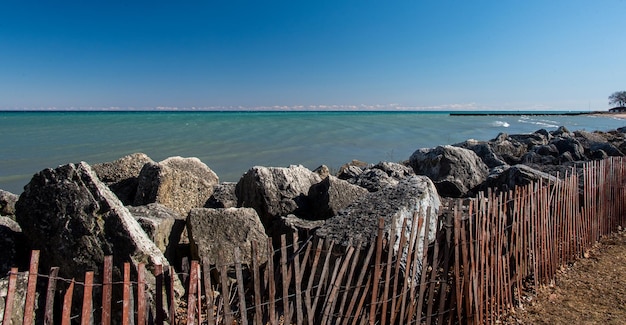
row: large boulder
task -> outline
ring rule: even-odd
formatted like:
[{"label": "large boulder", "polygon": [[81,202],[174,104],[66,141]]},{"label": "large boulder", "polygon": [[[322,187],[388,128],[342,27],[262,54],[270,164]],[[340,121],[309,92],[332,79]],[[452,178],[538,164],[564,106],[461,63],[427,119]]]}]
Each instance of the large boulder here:
[{"label": "large boulder", "polygon": [[151,203],[159,203],[172,209],[183,216],[186,216],[192,208],[199,208],[204,207],[207,201],[213,193],[215,187],[219,182],[218,176],[206,165],[197,158],[170,157],[158,163],[149,163],[145,164],[140,173],[138,187],[136,196],[134,200],[134,205],[143,205]]},{"label": "large boulder", "polygon": [[18,223],[6,216],[0,216],[0,253],[0,275],[5,275],[13,267],[19,267],[20,269],[24,269],[28,267],[30,252],[29,245]]},{"label": "large boulder", "polygon": [[451,197],[461,197],[466,195],[477,186],[484,182],[488,174],[488,168],[478,156],[472,151],[467,149],[446,145],[448,146],[439,146],[433,149],[423,148],[414,152],[410,158],[409,162],[416,174],[428,176],[435,184],[440,195]]},{"label": "large boulder", "polygon": [[526,165],[519,164],[512,166],[505,166],[492,170],[492,173],[482,186],[483,190],[490,188],[505,191],[513,190],[517,186],[524,186],[540,180],[548,182],[555,182],[559,180],[556,177],[544,172],[538,170]]},{"label": "large boulder", "polygon": [[[31,181],[27,184],[16,205],[16,218],[26,236],[34,248],[41,250],[41,264],[44,269],[53,266],[60,266],[59,275],[64,278],[74,278],[82,280],[86,271],[94,271],[97,280],[102,282],[101,273],[105,255],[113,255],[113,277],[120,281],[124,263],[130,262],[135,273],[140,262],[145,264],[149,270],[159,263],[166,269],[170,265],[163,254],[147,235],[129,211],[108,187],[98,179],[97,175],[87,163],[82,162],[77,164],[68,164],[52,169],[46,169],[34,175]],[[176,294],[180,297],[183,293],[181,283],[175,283]],[[147,283],[155,283],[151,272],[147,272]],[[155,288],[149,287],[149,295],[154,298]]]},{"label": "large boulder", "polygon": [[132,204],[136,195],[138,184],[138,177],[144,165],[148,163],[154,163],[154,161],[145,154],[141,153],[135,153],[111,162],[107,162],[93,165],[92,167],[102,182],[108,185],[109,187],[126,206]]},{"label": "large boulder", "polygon": [[[412,168],[401,164],[390,162],[379,162],[378,164],[369,166],[351,178],[346,180],[351,183],[367,189],[370,192],[374,192],[379,190],[382,188],[390,186],[395,186],[403,179],[411,175],[415,175],[415,174]],[[349,167],[345,169],[345,172],[354,171],[356,167]]]},{"label": "large boulder", "polygon": [[312,185],[309,190],[308,195],[311,207],[311,211],[307,219],[318,220],[323,220],[331,217],[335,215],[342,209],[346,207],[350,204],[368,193],[368,190],[362,187],[351,184],[334,176],[328,176],[319,183]]},{"label": "large boulder", "polygon": [[477,154],[486,165],[488,168],[492,168],[508,164],[498,156],[494,151],[489,143],[485,141],[478,141],[473,139],[469,139],[461,143],[455,144],[455,146],[471,150]]},{"label": "large boulder", "polygon": [[186,218],[181,216],[169,208],[157,203],[153,203],[143,206],[128,206],[129,211],[138,222],[147,235],[165,256],[171,264],[178,264],[177,256],[178,246],[182,234],[185,229],[186,222]]},{"label": "large boulder", "polygon": [[569,153],[574,161],[582,161],[586,160],[584,147],[582,145],[576,138],[567,136],[569,137],[557,137],[551,140],[550,144],[554,145],[557,149],[561,155]]},{"label": "large boulder", "polygon": [[9,216],[13,216],[15,213],[15,205],[17,201],[19,198],[19,196],[10,192],[3,190],[0,189],[0,215]]},{"label": "large boulder", "polygon": [[224,208],[237,207],[237,199],[235,191],[236,183],[232,182],[224,182],[215,186],[214,191],[210,198],[206,203],[204,207],[209,208]]},{"label": "large boulder", "polygon": [[192,252],[192,257],[213,264],[220,264],[220,257],[222,263],[234,265],[234,249],[238,247],[241,253],[242,264],[252,265],[252,243],[257,241],[259,250],[258,255],[260,263],[265,263],[270,256],[267,249],[267,236],[255,210],[251,208],[234,208],[220,209],[200,208],[190,210],[187,222]]},{"label": "large boulder", "polygon": [[[384,233],[389,236],[396,236],[397,240],[394,249],[397,255],[399,239],[402,233],[409,237],[412,224],[418,220],[414,218],[425,216],[428,210],[430,214],[429,232],[425,234],[425,227],[421,228],[415,243],[418,254],[416,259],[421,259],[423,248],[424,236],[428,236],[428,241],[432,242],[435,238],[439,210],[441,202],[435,186],[428,177],[414,175],[405,178],[395,186],[390,186],[368,194],[344,209],[337,215],[329,219],[315,231],[315,236],[331,240],[344,246],[360,243],[366,245],[375,242],[379,217],[385,220]],[[403,259],[406,263],[406,251],[401,252]],[[403,220],[407,220],[407,227],[402,229]],[[392,224],[395,224],[396,232],[392,233]]]},{"label": "large boulder", "polygon": [[499,157],[509,165],[516,164],[520,162],[522,156],[528,151],[527,144],[520,142],[506,133],[500,133],[497,137],[489,141],[491,147],[495,154]]},{"label": "large boulder", "polygon": [[281,167],[268,167],[256,166],[247,171],[241,178],[236,186],[236,194],[239,207],[249,207],[255,209],[265,227],[269,228],[276,219],[289,214],[306,215],[310,208],[308,202],[307,195],[311,186],[320,182],[321,179],[319,175],[300,165],[292,165],[287,168]]}]

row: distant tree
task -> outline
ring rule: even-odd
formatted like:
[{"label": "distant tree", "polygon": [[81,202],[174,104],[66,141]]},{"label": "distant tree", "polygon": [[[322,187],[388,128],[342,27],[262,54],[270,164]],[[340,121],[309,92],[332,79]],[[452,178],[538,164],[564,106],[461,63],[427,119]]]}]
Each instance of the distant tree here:
[{"label": "distant tree", "polygon": [[626,91],[617,91],[610,95],[608,99],[609,99],[609,105],[615,105],[621,107],[622,107],[626,106]]}]

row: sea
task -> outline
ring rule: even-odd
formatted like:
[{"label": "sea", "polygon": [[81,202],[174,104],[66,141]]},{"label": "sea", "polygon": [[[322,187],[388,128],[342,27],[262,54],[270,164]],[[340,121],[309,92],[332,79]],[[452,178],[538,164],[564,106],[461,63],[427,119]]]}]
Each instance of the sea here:
[{"label": "sea", "polygon": [[312,170],[323,164],[334,170],[354,159],[370,163],[385,161],[399,162],[408,159],[415,150],[462,142],[468,139],[489,140],[504,132],[510,134],[531,133],[540,129],[552,131],[562,125],[571,130],[606,131],[626,126],[626,121],[609,116],[577,115],[534,115],[542,112],[518,112],[514,115],[502,115],[498,112],[476,112],[490,115],[455,115],[444,111],[428,112],[366,112],[308,111],[304,112],[214,111],[62,111],[0,111],[0,188],[19,195],[35,173],[44,169],[82,161],[93,164],[111,161],[133,153],[142,152],[157,162],[171,156],[196,157],[216,172],[222,182],[236,182],[252,166],[283,167],[300,164]]}]

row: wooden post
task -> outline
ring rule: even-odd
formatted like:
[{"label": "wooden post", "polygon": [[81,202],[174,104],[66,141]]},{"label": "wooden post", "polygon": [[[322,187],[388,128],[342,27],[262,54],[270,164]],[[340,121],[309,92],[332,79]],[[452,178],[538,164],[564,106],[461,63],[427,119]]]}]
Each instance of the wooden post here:
[{"label": "wooden post", "polygon": [[83,301],[82,308],[81,325],[87,325],[91,324],[93,300],[92,298],[94,271],[89,271],[85,273],[85,280],[83,292]]},{"label": "wooden post", "polygon": [[370,306],[370,310],[369,321],[370,325],[374,325],[376,320],[376,310],[378,303],[378,290],[379,282],[381,275],[381,268],[382,246],[384,226],[384,219],[379,217],[378,224],[378,229],[376,247],[377,247],[376,252],[374,268],[374,275],[372,291],[372,296]]},{"label": "wooden post", "polygon": [[12,312],[14,306],[14,302],[16,289],[18,268],[13,267],[11,270],[9,277],[9,282],[8,286],[4,312],[3,323],[1,324],[11,324],[11,320]]},{"label": "wooden post", "polygon": [[195,324],[196,303],[197,283],[197,260],[192,260],[191,265],[189,279],[188,293],[187,316],[187,324]]},{"label": "wooden post", "polygon": [[245,297],[245,292],[243,280],[241,261],[241,255],[239,247],[235,247],[234,255],[235,261],[235,267],[237,283],[239,300],[239,307],[241,322],[243,324],[248,324],[247,313],[247,309]]},{"label": "wooden post", "polygon": [[170,324],[175,324],[176,316],[176,310],[177,306],[175,296],[175,291],[174,286],[177,276],[174,267],[170,265],[169,268],[169,290],[170,294],[168,298],[169,302],[169,308]]},{"label": "wooden post", "polygon": [[[254,323],[258,325],[262,324],[263,317],[262,313],[261,292],[261,279],[259,267],[259,253],[258,244],[255,240],[252,243],[252,264],[253,278],[254,294],[255,314]],[[269,258],[272,258],[270,254]]]},{"label": "wooden post", "polygon": [[23,324],[26,325],[32,325],[34,321],[35,298],[36,296],[36,288],[38,272],[39,258],[40,250],[33,250],[31,254],[30,266],[28,279],[28,283],[25,302]]},{"label": "wooden post", "polygon": [[[66,293],[65,292],[64,299],[62,313],[62,319],[61,324],[64,325],[70,325],[71,321],[71,309],[73,297],[74,283],[74,279],[72,279]],[[9,323],[4,323],[7,324]]]},{"label": "wooden post", "polygon": [[130,278],[130,263],[126,262],[128,263],[124,263],[123,284],[123,291],[122,314],[122,325],[129,325],[131,322],[131,315],[132,311],[130,306],[131,294],[130,285],[131,287]]},{"label": "wooden post", "polygon": [[208,325],[215,325],[214,308],[214,296],[211,278],[210,269],[210,262],[204,258],[203,263],[203,272],[205,287],[205,291],[207,306],[207,321]]},{"label": "wooden post", "polygon": [[268,238],[267,242],[268,252],[269,256],[267,264],[267,271],[269,292],[268,293],[269,306],[268,310],[269,316],[269,321],[271,325],[277,324],[276,313],[275,301],[276,289],[274,277],[274,266],[273,257],[274,251],[271,238]]},{"label": "wooden post", "polygon": [[221,251],[218,254],[218,258],[220,266],[220,271],[221,293],[223,302],[224,310],[224,324],[232,324],[234,318],[231,310],[230,301],[230,292],[228,283],[227,272],[227,266],[225,260]]},{"label": "wooden post", "polygon": [[54,299],[56,288],[56,283],[59,270],[59,267],[52,267],[50,270],[46,294],[45,312],[44,317],[44,325],[50,325],[54,324]]},{"label": "wooden post", "polygon": [[105,256],[104,260],[103,279],[102,305],[102,312],[101,316],[102,320],[102,325],[109,325],[111,321],[111,314],[112,292],[112,266],[113,256]]},{"label": "wooden post", "polygon": [[297,325],[301,325],[303,323],[302,296],[301,287],[301,283],[300,264],[298,250],[299,252],[298,233],[294,231],[293,236],[293,248],[294,252],[293,261],[294,279],[295,293],[295,301],[296,317],[296,321]]},{"label": "wooden post", "polygon": [[165,312],[163,308],[163,299],[164,281],[163,266],[160,264],[156,264],[154,270],[156,294],[155,301],[156,306],[155,325],[162,325],[164,321],[165,316]]},{"label": "wooden post", "polygon": [[285,323],[290,324],[291,322],[291,312],[289,304],[289,296],[290,276],[289,271],[287,265],[287,255],[286,238],[285,234],[280,236],[281,244],[281,254],[280,261],[281,267],[282,289],[282,299],[284,319]]},{"label": "wooden post", "polygon": [[144,263],[138,263],[137,294],[137,325],[145,325],[147,320],[146,314],[147,310],[146,296],[145,291],[146,279],[146,269]]}]

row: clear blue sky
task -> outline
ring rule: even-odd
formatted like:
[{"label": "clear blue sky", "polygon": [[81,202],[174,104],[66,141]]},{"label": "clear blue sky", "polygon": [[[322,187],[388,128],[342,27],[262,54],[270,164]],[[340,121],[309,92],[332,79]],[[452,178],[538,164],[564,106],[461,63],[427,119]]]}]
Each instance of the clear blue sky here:
[{"label": "clear blue sky", "polygon": [[268,108],[277,106],[306,109],[330,107],[341,108],[494,109],[608,109],[607,97],[613,92],[626,89],[626,1],[611,0],[563,1],[542,0],[402,1],[235,1],[19,1],[0,1],[0,109],[43,108],[154,108],[159,107],[182,108]]}]

